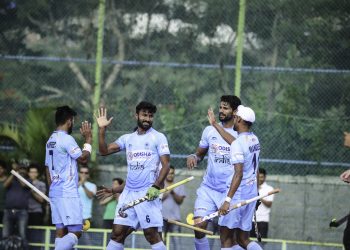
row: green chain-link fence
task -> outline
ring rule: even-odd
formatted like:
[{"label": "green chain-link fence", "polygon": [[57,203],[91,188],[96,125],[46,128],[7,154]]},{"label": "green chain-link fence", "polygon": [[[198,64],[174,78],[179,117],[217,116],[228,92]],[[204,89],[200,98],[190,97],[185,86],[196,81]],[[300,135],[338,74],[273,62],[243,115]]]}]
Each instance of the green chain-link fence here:
[{"label": "green chain-link fence", "polygon": [[[349,166],[350,155],[342,145],[342,132],[349,130],[350,98],[350,54],[349,36],[350,2],[325,0],[301,1],[284,0],[278,1],[265,1],[253,0],[247,2],[241,95],[244,104],[250,106],[256,111],[257,119],[254,130],[259,136],[262,146],[261,162],[271,173],[306,174],[339,174],[342,168]],[[167,135],[175,165],[184,166],[184,157],[196,148],[203,129],[208,123],[206,118],[207,108],[212,105],[217,110],[220,95],[233,94],[237,21],[239,6],[238,1],[186,0],[111,1],[107,0],[104,31],[104,53],[101,103],[109,108],[109,115],[114,116],[113,123],[108,132],[108,141],[114,140],[122,134],[133,130],[136,124],[133,116],[136,104],[145,98],[158,106],[154,127]],[[0,0],[0,119],[3,135],[11,135],[33,160],[42,160],[44,149],[41,145],[50,131],[48,122],[53,117],[45,108],[68,104],[78,110],[79,118],[93,120],[92,102],[94,90],[98,1],[16,1]],[[1,140],[1,153],[5,158],[14,153],[14,142],[3,136]],[[6,124],[15,124],[22,138],[16,138],[13,125],[10,129]],[[104,159],[98,157],[98,162],[115,162],[115,158]]]}]

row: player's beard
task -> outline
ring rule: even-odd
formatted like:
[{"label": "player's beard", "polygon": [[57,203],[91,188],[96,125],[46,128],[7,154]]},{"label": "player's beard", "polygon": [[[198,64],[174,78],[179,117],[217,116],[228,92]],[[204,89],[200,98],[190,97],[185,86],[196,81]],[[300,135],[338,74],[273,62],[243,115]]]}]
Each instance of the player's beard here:
[{"label": "player's beard", "polygon": [[[219,118],[220,122],[224,123],[228,122],[232,120],[234,116],[232,114],[228,114],[226,115],[221,112],[220,114],[219,112]],[[223,118],[222,116],[223,114]]]},{"label": "player's beard", "polygon": [[146,131],[147,130],[152,127],[152,122],[150,121],[146,122],[142,121],[139,119],[137,121],[138,127],[139,127]]},{"label": "player's beard", "polygon": [[71,125],[68,129],[68,134],[70,135],[72,132],[73,128],[73,124],[71,124]]}]

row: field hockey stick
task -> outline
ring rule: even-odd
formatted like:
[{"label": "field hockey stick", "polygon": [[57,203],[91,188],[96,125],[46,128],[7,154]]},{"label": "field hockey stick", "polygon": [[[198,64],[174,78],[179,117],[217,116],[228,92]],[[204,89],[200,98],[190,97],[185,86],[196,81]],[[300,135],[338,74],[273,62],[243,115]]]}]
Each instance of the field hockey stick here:
[{"label": "field hockey stick", "polygon": [[[229,208],[228,212],[230,212],[230,211],[246,205],[253,202],[265,197],[266,197],[273,194],[281,192],[280,191],[280,189],[275,189],[265,194],[260,195],[247,200],[243,201],[239,203],[235,204]],[[218,216],[219,216],[219,212],[217,211],[213,213],[203,217],[200,221],[195,223],[195,225],[196,225],[203,222],[214,218]]]},{"label": "field hockey stick", "polygon": [[256,217],[256,209],[254,212],[254,228],[257,240],[259,241],[257,242],[261,242],[261,235],[259,231]]},{"label": "field hockey stick", "polygon": [[11,170],[11,174],[12,174],[17,177],[20,181],[27,185],[28,187],[34,191],[49,203],[50,203],[50,200],[48,196],[47,196],[33,185],[29,182],[23,177],[14,170]]},{"label": "field hockey stick", "polygon": [[[126,218],[127,216],[127,214],[125,212],[126,210],[135,206],[145,201],[147,201],[149,200],[147,195],[145,196],[128,203],[123,205],[119,210],[118,212],[121,217]],[[160,190],[160,194],[171,190],[190,181],[194,179],[194,177],[192,176],[176,183],[165,188]]]},{"label": "field hockey stick", "polygon": [[335,218],[331,220],[330,225],[329,223],[329,227],[338,227],[348,220],[349,218],[349,216],[350,214],[347,215],[342,218],[338,220],[335,219]]},{"label": "field hockey stick", "polygon": [[163,220],[169,223],[177,225],[183,227],[194,230],[195,231],[201,232],[209,235],[213,235],[214,233],[211,231],[210,231],[200,228],[193,226],[174,220],[163,218]]},{"label": "field hockey stick", "polygon": [[[11,170],[11,174],[12,174],[18,178],[19,180],[25,184],[31,189],[39,195],[49,203],[50,203],[50,201],[49,197],[44,194],[43,192],[38,189],[33,185],[29,182],[23,177],[15,171],[13,170]],[[90,221],[88,220],[84,220],[83,226],[83,230],[86,231],[90,228]]]}]

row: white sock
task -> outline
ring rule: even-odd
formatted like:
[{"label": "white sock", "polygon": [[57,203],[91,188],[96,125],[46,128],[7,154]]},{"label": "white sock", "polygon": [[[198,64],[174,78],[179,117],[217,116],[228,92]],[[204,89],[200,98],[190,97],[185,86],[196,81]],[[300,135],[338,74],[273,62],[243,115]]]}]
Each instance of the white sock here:
[{"label": "white sock", "polygon": [[262,250],[262,247],[261,249],[260,245],[253,241],[251,241],[247,246],[247,250]]},{"label": "white sock", "polygon": [[210,250],[208,239],[205,237],[204,237],[200,239],[195,238],[195,249],[198,250]]},{"label": "white sock", "polygon": [[124,245],[115,241],[111,240],[110,240],[106,248],[106,250],[124,250]]},{"label": "white sock", "polygon": [[166,246],[164,245],[163,241],[161,241],[155,244],[151,245],[152,250],[166,250]]},{"label": "white sock", "polygon": [[77,243],[78,243],[78,239],[76,235],[73,233],[69,233],[62,238],[56,238],[55,241],[55,250],[72,250]]},{"label": "white sock", "polygon": [[243,248],[239,245],[238,244],[233,246],[229,249],[234,250],[244,250],[244,248]]}]

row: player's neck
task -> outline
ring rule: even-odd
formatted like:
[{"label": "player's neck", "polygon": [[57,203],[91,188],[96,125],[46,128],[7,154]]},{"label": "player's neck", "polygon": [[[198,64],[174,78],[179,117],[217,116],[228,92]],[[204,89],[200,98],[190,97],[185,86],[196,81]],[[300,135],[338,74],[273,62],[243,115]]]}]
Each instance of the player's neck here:
[{"label": "player's neck", "polygon": [[68,133],[68,128],[66,126],[62,125],[60,127],[59,125],[56,129],[56,131],[64,131]]},{"label": "player's neck", "polygon": [[139,127],[138,126],[137,133],[138,135],[142,135],[147,133],[151,128],[151,126],[149,129],[145,130]]},{"label": "player's neck", "polygon": [[222,126],[225,128],[232,128],[234,124],[233,118],[232,120],[225,122],[221,122]]}]

